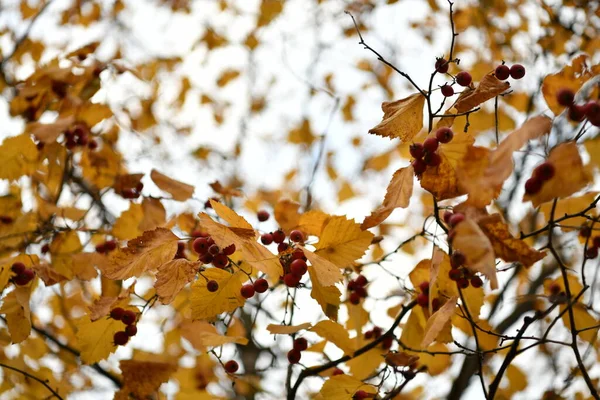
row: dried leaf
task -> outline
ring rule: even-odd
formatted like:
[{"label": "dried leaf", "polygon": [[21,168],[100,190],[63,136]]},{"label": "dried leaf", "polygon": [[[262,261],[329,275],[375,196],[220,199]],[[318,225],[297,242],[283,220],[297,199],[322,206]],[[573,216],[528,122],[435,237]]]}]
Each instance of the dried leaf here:
[{"label": "dried leaf", "polygon": [[0,146],[0,158],[2,161],[0,164],[0,179],[16,180],[24,175],[30,175],[34,173],[36,169],[38,150],[28,134],[23,134],[5,139]]},{"label": "dried leaf", "polygon": [[310,330],[337,346],[347,354],[352,354],[356,348],[354,341],[350,339],[347,331],[342,325],[330,320],[323,320],[311,328]]},{"label": "dried leaf", "polygon": [[362,382],[362,381],[348,375],[343,374],[339,375],[333,376],[326,381],[325,382],[319,393],[322,399],[331,400],[351,400],[353,396],[358,390],[362,390],[374,396],[377,392],[377,389],[373,386]]},{"label": "dried leaf", "polygon": [[486,276],[490,281],[491,289],[498,289],[498,283],[496,273],[495,257],[493,247],[490,241],[475,222],[468,217],[454,228],[455,236],[452,242],[454,249],[459,250],[464,253],[467,259],[466,266],[471,272],[479,272]]},{"label": "dried leaf", "polygon": [[425,98],[421,93],[416,93],[403,99],[392,102],[383,102],[382,109],[384,113],[383,120],[375,127],[368,131],[369,133],[390,138],[399,138],[403,142],[407,142],[411,140],[420,132],[423,127],[423,109]]},{"label": "dried leaf", "polygon": [[279,325],[269,324],[266,329],[273,334],[291,334],[296,333],[302,330],[310,329],[312,325],[309,323],[304,323],[302,324],[293,326],[289,325]]},{"label": "dried leaf", "polygon": [[341,281],[342,275],[340,267],[334,264],[328,260],[300,246],[308,260],[311,264],[308,268],[312,278],[313,274],[317,281],[323,286],[331,286]]},{"label": "dried leaf", "polygon": [[361,230],[360,225],[342,216],[334,216],[329,219],[323,229],[319,241],[315,246],[315,254],[330,261],[340,268],[344,268],[363,256],[365,252],[370,245],[374,235],[370,232]]},{"label": "dried leaf", "polygon": [[162,190],[167,192],[171,194],[173,198],[178,201],[185,201],[192,197],[194,193],[194,187],[192,186],[173,179],[161,173],[154,169],[152,169],[150,176],[153,182]]},{"label": "dried leaf", "polygon": [[174,259],[159,267],[154,286],[162,304],[169,304],[174,300],[177,295],[187,284],[193,280],[201,264],[200,262],[193,262],[186,259]]},{"label": "dried leaf", "polygon": [[15,289],[3,298],[2,306],[0,309],[0,314],[5,314],[6,322],[11,338],[12,343],[19,343],[28,338],[31,332],[31,315],[29,303],[31,292],[31,285],[26,286],[16,286]]},{"label": "dried leaf", "polygon": [[339,307],[341,303],[341,291],[334,285],[329,285],[327,286],[322,284],[319,277],[321,273],[320,270],[315,269],[314,266],[309,266],[308,271],[312,284],[311,297],[318,302],[326,316],[335,321],[337,320]]},{"label": "dried leaf", "polygon": [[173,363],[147,361],[127,360],[121,360],[119,365],[123,376],[123,385],[119,391],[115,395],[115,400],[126,400],[132,397],[141,399],[153,397],[158,391],[162,383],[166,383],[170,377],[177,369],[177,365]]},{"label": "dried leaf", "polygon": [[[240,271],[233,273],[215,268],[210,268],[203,272],[203,277],[192,284],[191,303],[192,319],[206,319],[213,318],[224,312],[233,312],[236,308],[244,305],[245,300],[240,291],[242,285],[248,278],[244,272]],[[218,284],[218,289],[214,292],[210,292],[207,288],[207,282],[214,279]]]},{"label": "dried leaf", "polygon": [[457,301],[457,297],[455,296],[446,301],[446,303],[428,319],[425,329],[424,335],[420,345],[423,348],[427,348],[438,336],[444,327],[450,320],[456,309]]}]

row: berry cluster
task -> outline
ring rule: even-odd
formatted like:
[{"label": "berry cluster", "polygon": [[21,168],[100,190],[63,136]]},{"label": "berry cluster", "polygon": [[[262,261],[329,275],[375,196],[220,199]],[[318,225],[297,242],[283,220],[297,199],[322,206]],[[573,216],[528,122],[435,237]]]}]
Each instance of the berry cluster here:
[{"label": "berry cluster", "polygon": [[[383,333],[382,328],[375,326],[371,330],[364,332],[364,338],[368,340],[373,339],[377,339],[381,337]],[[381,347],[386,350],[391,349],[394,339],[394,335],[385,335],[381,343]]]},{"label": "berry cluster", "polygon": [[455,213],[446,210],[443,216],[444,222],[450,226],[450,227],[454,227],[456,226],[465,219],[465,215],[464,214],[459,212]]},{"label": "berry cluster", "polygon": [[442,127],[437,130],[434,137],[429,137],[422,143],[413,143],[409,149],[411,155],[414,159],[412,165],[416,175],[418,176],[425,172],[425,171],[428,166],[435,167],[441,163],[441,158],[437,151],[440,143],[448,143],[452,140],[454,135],[452,130],[446,127]]},{"label": "berry cluster", "polygon": [[[420,292],[417,296],[416,300],[418,305],[424,308],[428,308],[429,302],[429,282],[424,280],[419,286]],[[435,313],[440,307],[440,301],[437,297],[432,300],[432,308]]]},{"label": "berry cluster", "polygon": [[280,257],[280,262],[284,270],[284,274],[282,278],[285,285],[289,287],[296,287],[299,285],[302,277],[308,272],[307,259],[302,250],[297,247],[291,254]]},{"label": "berry cluster", "polygon": [[[273,242],[278,244],[277,248],[279,253],[285,252],[289,248],[289,244],[285,242],[286,236],[282,229],[278,229],[277,231],[261,234],[261,243],[265,245],[269,245],[273,243]],[[290,232],[289,238],[291,242],[300,243],[302,244],[304,242],[305,238],[304,234],[298,230],[294,230]]]},{"label": "berry cluster", "polygon": [[470,271],[463,266],[466,262],[466,258],[463,252],[456,250],[452,254],[450,258],[452,268],[449,272],[450,279],[456,282],[458,287],[462,289],[466,289],[470,285],[475,288],[479,288],[483,286],[483,282],[481,278]]},{"label": "berry cluster", "polygon": [[306,350],[308,347],[308,341],[304,338],[296,338],[293,343],[293,348],[287,353],[287,357],[290,364],[295,364],[299,362],[301,358],[301,352]]},{"label": "berry cluster", "polygon": [[357,305],[360,303],[360,298],[367,298],[367,292],[365,288],[368,282],[368,281],[364,275],[359,275],[357,278],[348,282],[347,288],[350,293],[349,300],[352,304]]},{"label": "berry cluster", "polygon": [[[88,146],[92,151],[97,147],[97,143],[94,139],[90,139],[89,137],[91,133],[89,127],[84,123],[78,123],[64,133],[65,139],[65,148],[72,149],[78,146]],[[38,148],[43,147],[43,142],[38,142]]]},{"label": "berry cluster", "polygon": [[549,162],[544,162],[535,168],[533,172],[532,177],[527,180],[525,184],[525,192],[529,195],[533,195],[539,192],[542,188],[545,182],[551,179],[555,174],[555,169],[554,165]]},{"label": "berry cluster", "polygon": [[119,331],[114,334],[113,339],[115,345],[125,345],[128,341],[130,337],[135,336],[137,332],[137,328],[135,324],[137,317],[136,313],[130,310],[125,310],[121,307],[117,307],[112,309],[110,313],[110,318],[122,321],[126,326],[124,331]]},{"label": "berry cluster", "polygon": [[195,252],[199,254],[199,259],[202,263],[207,264],[212,263],[215,267],[223,269],[229,265],[229,260],[228,256],[232,255],[236,250],[235,243],[221,249],[208,234],[200,233],[200,237],[197,237],[193,242],[192,247]]},{"label": "berry cluster", "polygon": [[16,275],[11,279],[16,285],[21,286],[27,285],[34,277],[35,273],[32,268],[28,268],[21,262],[14,262],[11,267],[11,271]]},{"label": "berry cluster", "polygon": [[568,118],[575,122],[580,122],[587,118],[590,123],[595,126],[600,127],[600,102],[591,100],[585,104],[574,104],[575,93],[570,89],[564,88],[559,90],[556,97],[559,104],[568,108]]},{"label": "berry cluster", "polygon": [[[257,293],[263,293],[267,291],[269,287],[268,281],[262,278],[256,280],[253,284],[246,284],[241,287],[240,292],[244,298],[248,299],[252,297]],[[209,291],[212,291],[209,287]],[[211,282],[217,282],[213,281],[208,281]],[[218,283],[217,286],[218,289]],[[207,286],[208,288],[208,283]]]},{"label": "berry cluster", "polygon": [[520,79],[524,77],[526,72],[525,67],[520,64],[513,64],[510,68],[503,63],[495,68],[495,75],[498,79],[503,81],[508,79],[510,76],[514,79]]},{"label": "berry cluster", "polygon": [[117,246],[117,242],[114,240],[109,240],[95,246],[95,248],[96,252],[101,253],[107,253],[115,250]]}]

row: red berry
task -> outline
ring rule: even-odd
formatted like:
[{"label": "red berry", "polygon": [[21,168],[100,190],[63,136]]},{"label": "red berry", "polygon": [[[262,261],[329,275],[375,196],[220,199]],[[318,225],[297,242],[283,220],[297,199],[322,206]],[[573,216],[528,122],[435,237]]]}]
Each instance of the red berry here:
[{"label": "red berry", "polygon": [[231,374],[232,374],[238,371],[239,366],[237,362],[234,360],[228,360],[224,365],[225,371]]},{"label": "red berry", "polygon": [[254,282],[254,288],[257,293],[263,293],[267,291],[269,287],[269,284],[267,280],[262,278],[260,278]]},{"label": "red berry", "polygon": [[546,181],[552,178],[555,174],[555,168],[553,164],[549,162],[544,162],[535,168],[533,172],[533,176],[538,179],[542,181]]},{"label": "red berry", "polygon": [[421,293],[419,295],[418,293],[416,300],[417,300],[417,304],[421,306],[422,307],[427,307],[429,302],[429,298],[427,294]]},{"label": "red berry", "polygon": [[290,246],[286,243],[279,243],[277,249],[279,253],[285,252],[289,247]]},{"label": "red berry", "polygon": [[114,240],[109,240],[104,243],[106,251],[110,252],[115,250],[117,246],[117,242]]},{"label": "red berry", "polygon": [[265,210],[260,210],[259,212],[258,210],[257,217],[260,222],[262,222],[266,221],[270,218],[270,214]]},{"label": "red berry", "polygon": [[561,289],[560,285],[553,283],[549,288],[550,293],[556,295],[560,293]]},{"label": "red berry", "polygon": [[12,217],[2,215],[4,216],[0,216],[0,223],[5,224],[10,224],[14,221]]},{"label": "red berry", "polygon": [[438,149],[439,143],[438,139],[435,137],[429,137],[423,142],[423,146],[426,151],[430,153],[434,152]]},{"label": "red berry", "polygon": [[498,65],[495,71],[495,74],[498,79],[503,81],[509,78],[510,74],[510,68],[506,65]]},{"label": "red berry", "polygon": [[367,278],[363,275],[358,275],[356,279],[355,280],[356,284],[361,287],[365,287],[368,282]]},{"label": "red berry", "polygon": [[107,251],[104,243],[101,243],[95,246],[95,251],[98,253],[105,253]]},{"label": "red berry", "polygon": [[296,259],[291,262],[290,267],[290,271],[294,274],[300,277],[304,275],[307,271],[307,265],[305,261],[301,259]]},{"label": "red berry", "polygon": [[369,339],[373,338],[373,331],[371,330],[364,332],[364,337],[365,339]]},{"label": "red berry", "polygon": [[466,263],[466,257],[464,253],[459,250],[455,250],[452,254],[450,259],[452,268],[458,268]]},{"label": "red berry", "polygon": [[354,305],[358,305],[360,302],[361,297],[359,293],[355,292],[352,292],[349,297],[349,299],[350,303]]},{"label": "red berry", "polygon": [[457,281],[457,285],[462,289],[464,289],[468,288],[469,284],[469,280],[465,278],[461,278]]},{"label": "red berry", "polygon": [[560,105],[567,107],[572,105],[574,101],[574,97],[575,95],[574,93],[571,89],[565,88],[561,89],[557,92],[557,100]]},{"label": "red berry", "polygon": [[347,289],[350,291],[354,291],[358,286],[354,280],[350,280],[347,285]]},{"label": "red berry", "polygon": [[136,325],[135,325],[131,324],[133,325],[128,325],[125,329],[126,334],[130,337],[135,336],[137,333],[137,329]]},{"label": "red berry", "polygon": [[449,68],[449,63],[443,58],[437,58],[436,60],[435,67],[437,72],[439,73],[446,74]]},{"label": "red berry", "polygon": [[586,116],[589,120],[600,117],[600,102],[596,101],[590,101],[584,105],[585,112]]},{"label": "red berry", "polygon": [[381,343],[382,348],[386,350],[390,349],[392,346],[394,341],[394,337],[390,335],[386,335]]},{"label": "red berry", "polygon": [[255,292],[254,286],[251,284],[246,284],[242,286],[240,290],[241,295],[245,298],[248,299],[254,296]]},{"label": "red berry", "polygon": [[276,243],[282,243],[285,239],[286,235],[285,234],[282,230],[278,230],[272,233],[273,239],[273,241]]},{"label": "red berry", "polygon": [[354,400],[361,400],[365,399],[369,396],[368,393],[363,390],[359,390],[355,392],[352,398]]},{"label": "red berry", "polygon": [[50,247],[48,243],[44,244],[41,248],[41,252],[44,254],[48,253],[50,251]]},{"label": "red berry", "polygon": [[373,337],[376,339],[379,338],[382,334],[382,328],[376,326],[372,329],[373,333]]},{"label": "red berry", "polygon": [[297,243],[299,242],[303,242],[304,240],[304,235],[301,231],[297,230],[293,230],[290,234],[290,240]]},{"label": "red berry", "polygon": [[293,343],[293,348],[298,351],[303,351],[307,349],[308,347],[308,343],[306,339],[304,338],[296,338]]},{"label": "red berry", "polygon": [[129,338],[129,335],[124,331],[119,331],[114,334],[113,339],[115,345],[124,345],[128,342]]},{"label": "red berry", "polygon": [[208,239],[204,237],[199,237],[194,240],[192,247],[194,251],[200,255],[203,255],[207,253],[209,248],[208,243]]},{"label": "red berry", "polygon": [[580,228],[579,232],[579,236],[586,238],[590,236],[592,232],[590,227],[586,225],[582,225]]},{"label": "red berry", "polygon": [[440,306],[440,302],[439,298],[434,298],[431,303],[432,303],[432,309],[434,312],[438,310],[439,310]]},{"label": "red berry", "polygon": [[355,289],[355,293],[361,297],[364,298],[366,298],[368,294],[367,293],[366,289],[364,287],[360,286],[357,285]]},{"label": "red berry", "polygon": [[449,225],[453,227],[454,227],[457,225],[465,219],[465,215],[461,213],[454,213],[452,217],[449,220]]},{"label": "red berry", "polygon": [[576,122],[582,122],[585,117],[586,111],[585,107],[580,105],[574,104],[573,104],[569,107],[568,112],[568,118],[573,121]]},{"label": "red berry", "polygon": [[460,71],[456,76],[456,82],[461,86],[465,87],[469,86],[472,81],[472,77],[471,74],[465,71]]},{"label": "red berry", "polygon": [[420,175],[426,171],[427,165],[423,159],[414,159],[412,163],[413,168],[416,175]]},{"label": "red berry", "polygon": [[214,244],[209,247],[208,252],[214,256],[220,253],[220,249],[218,245]]},{"label": "red berry", "polygon": [[207,243],[209,249],[214,243],[215,245],[215,242],[213,238],[209,236],[207,238]]},{"label": "red berry", "polygon": [[450,128],[446,127],[442,127],[436,131],[436,136],[437,140],[441,143],[449,143],[453,138],[453,132]]},{"label": "red berry", "polygon": [[533,178],[528,179],[525,184],[525,193],[529,195],[533,195],[537,193],[541,190],[543,185],[543,181],[536,177],[531,177]]},{"label": "red berry", "polygon": [[11,267],[11,271],[16,274],[22,274],[26,269],[27,268],[24,263],[20,262],[14,262]]},{"label": "red berry", "polygon": [[419,286],[420,289],[422,293],[427,294],[429,293],[429,282],[427,281],[423,281]]},{"label": "red berry", "polygon": [[235,253],[236,249],[235,243],[230,245],[222,249],[222,251],[223,255],[228,256],[229,256]]},{"label": "red berry", "polygon": [[211,263],[213,261],[213,257],[211,254],[207,253],[203,255],[198,259],[202,262],[202,263],[207,264]]},{"label": "red berry", "polygon": [[593,239],[593,246],[596,247],[600,247],[600,236],[595,236]]},{"label": "red berry", "polygon": [[229,260],[226,255],[222,254],[218,254],[212,258],[212,263],[215,267],[223,269],[227,267],[229,264]]},{"label": "red berry", "polygon": [[434,167],[438,166],[441,162],[441,158],[437,152],[433,152],[435,153],[427,153],[424,158],[425,163],[429,166]]},{"label": "red berry", "polygon": [[410,145],[409,149],[410,155],[416,159],[419,159],[423,157],[425,152],[423,145],[420,143],[414,143]]},{"label": "red berry", "polygon": [[510,76],[514,79],[520,79],[524,77],[526,73],[525,67],[520,64],[516,64],[510,67]]},{"label": "red berry", "polygon": [[441,88],[441,93],[446,97],[450,97],[454,95],[454,91],[453,87],[447,84],[444,84]]},{"label": "red berry", "polygon": [[344,374],[344,371],[339,368],[335,367],[337,368],[334,368],[332,372],[332,376],[334,376]]},{"label": "red berry", "polygon": [[295,349],[291,349],[287,354],[287,357],[290,364],[295,364],[299,362],[301,358],[301,352]]},{"label": "red berry", "polygon": [[219,289],[219,285],[217,281],[213,280],[211,280],[207,282],[207,288],[209,292],[215,292]]},{"label": "red berry", "polygon": [[292,254],[292,260],[301,259],[305,261],[307,260],[307,259],[304,254],[303,250],[298,248],[297,250],[296,248]]},{"label": "red berry", "polygon": [[261,243],[265,245],[270,245],[272,242],[273,244],[273,234],[269,233],[265,233],[261,235]]},{"label": "red berry", "polygon": [[110,318],[114,319],[115,320],[121,320],[123,316],[125,311],[124,309],[120,307],[116,307],[110,311]]},{"label": "red berry", "polygon": [[450,279],[454,281],[458,281],[462,276],[462,271],[456,268],[454,268],[449,271],[449,275]]},{"label": "red berry", "polygon": [[130,310],[125,310],[121,319],[121,320],[124,324],[129,325],[133,324],[136,320],[137,315],[136,314],[134,311]]},{"label": "red berry", "polygon": [[95,139],[91,139],[88,143],[87,145],[90,150],[94,150],[97,149],[98,145],[97,141]]},{"label": "red berry", "polygon": [[453,212],[446,210],[443,215],[443,219],[446,224],[449,224],[449,221],[452,216],[453,216]]},{"label": "red berry", "polygon": [[300,278],[296,275],[292,273],[286,273],[283,279],[286,286],[291,287],[297,287],[300,281]]},{"label": "red berry", "polygon": [[588,247],[585,254],[586,258],[591,259],[593,259],[597,257],[598,255],[598,248],[596,247]]},{"label": "red berry", "polygon": [[479,288],[483,286],[483,282],[481,278],[479,276],[476,276],[472,277],[470,282],[473,287],[475,288]]},{"label": "red berry", "polygon": [[35,274],[33,270],[29,268],[26,268],[23,272],[15,276],[13,279],[16,285],[22,286],[26,285],[33,279]]}]

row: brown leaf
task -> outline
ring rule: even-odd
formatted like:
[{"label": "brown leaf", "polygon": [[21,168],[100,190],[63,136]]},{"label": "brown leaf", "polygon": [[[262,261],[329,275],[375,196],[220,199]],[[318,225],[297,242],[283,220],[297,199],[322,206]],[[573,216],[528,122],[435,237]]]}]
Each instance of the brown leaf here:
[{"label": "brown leaf", "polygon": [[200,262],[194,262],[180,258],[168,262],[159,267],[154,286],[162,304],[168,304],[172,302],[185,285],[193,280],[200,265]]},{"label": "brown leaf", "polygon": [[289,232],[298,225],[300,217],[298,211],[300,207],[300,204],[291,200],[287,199],[283,199],[278,201],[274,208],[274,216],[278,224],[285,232]]},{"label": "brown leaf", "polygon": [[75,122],[74,116],[67,116],[69,117],[58,118],[54,123],[46,124],[36,122],[28,124],[26,130],[33,134],[37,140],[45,144],[49,144],[55,142],[58,137],[68,128]]},{"label": "brown leaf", "polygon": [[413,190],[414,172],[412,165],[407,166],[409,167],[401,168],[395,172],[387,188],[387,191],[382,205],[372,212],[370,216],[366,217],[361,225],[361,229],[365,230],[380,224],[390,215],[395,208],[405,208],[409,205]]},{"label": "brown leaf", "polygon": [[438,201],[456,197],[464,194],[464,191],[459,185],[455,169],[452,165],[447,157],[440,152],[441,162],[437,167],[428,167],[426,171],[421,175],[420,180],[421,187],[435,196]]},{"label": "brown leaf", "polygon": [[384,113],[383,120],[375,127],[368,131],[369,133],[390,138],[399,138],[403,142],[408,142],[421,131],[423,124],[423,109],[425,98],[421,93],[416,93],[402,99],[392,102],[383,102],[382,109]]},{"label": "brown leaf", "polygon": [[387,364],[395,367],[410,366],[416,362],[420,358],[416,355],[411,355],[404,352],[390,352],[385,356],[385,360]]},{"label": "brown leaf", "polygon": [[128,399],[132,396],[140,399],[153,397],[157,392],[162,383],[167,382],[172,374],[177,370],[177,364],[171,363],[130,360],[120,360],[120,367],[123,377],[123,385],[119,391],[115,395],[115,400],[124,400]]},{"label": "brown leaf", "polygon": [[299,325],[294,326],[288,325],[279,325],[269,324],[266,329],[273,334],[291,334],[299,332],[301,330],[310,329],[312,325],[309,323],[304,323]]},{"label": "brown leaf", "polygon": [[192,197],[194,193],[194,187],[192,186],[173,179],[153,169],[151,172],[150,176],[152,180],[160,189],[165,191],[171,194],[173,198],[178,201],[185,201]]},{"label": "brown leaf", "polygon": [[480,272],[490,280],[491,288],[494,289],[498,288],[498,283],[496,273],[495,259],[493,247],[490,241],[479,227],[476,222],[469,218],[467,218],[453,229],[455,233],[455,237],[452,241],[452,247],[464,253],[467,259],[466,266],[471,272]]},{"label": "brown leaf", "polygon": [[450,320],[455,311],[457,303],[457,296],[451,298],[437,311],[429,318],[425,327],[425,332],[422,340],[420,344],[421,348],[427,348],[437,337],[444,327]]}]

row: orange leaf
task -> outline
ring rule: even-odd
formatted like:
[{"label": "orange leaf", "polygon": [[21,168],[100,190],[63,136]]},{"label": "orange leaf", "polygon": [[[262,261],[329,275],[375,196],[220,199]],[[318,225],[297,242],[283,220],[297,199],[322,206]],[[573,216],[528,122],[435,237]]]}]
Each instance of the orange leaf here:
[{"label": "orange leaf", "polygon": [[420,345],[423,348],[427,348],[438,336],[444,327],[450,320],[455,311],[457,303],[457,297],[455,296],[446,301],[444,305],[429,318],[425,327],[424,335]]},{"label": "orange leaf", "polygon": [[371,232],[361,230],[360,225],[351,220],[347,219],[343,216],[333,216],[326,223],[321,234],[319,242],[315,244],[315,254],[330,261],[338,267],[343,268],[347,267],[356,260],[362,257],[369,246],[374,236]]},{"label": "orange leaf", "polygon": [[392,102],[383,102],[382,109],[384,113],[383,120],[375,127],[368,131],[369,133],[390,138],[399,138],[403,142],[408,142],[421,131],[423,124],[423,109],[425,98],[421,93],[415,93],[403,99]]},{"label": "orange leaf", "polygon": [[273,334],[291,334],[299,332],[301,330],[310,329],[312,325],[309,323],[304,323],[299,325],[294,326],[288,325],[279,325],[269,324],[266,329]]},{"label": "orange leaf", "polygon": [[19,343],[28,338],[31,332],[31,313],[29,303],[32,285],[25,286],[16,286],[15,289],[3,298],[2,306],[0,309],[0,314],[4,314],[10,335],[12,343]]},{"label": "orange leaf", "polygon": [[123,385],[119,391],[115,395],[115,400],[125,400],[132,397],[141,399],[154,397],[162,383],[166,383],[170,377],[177,369],[177,365],[173,363],[147,361],[127,360],[120,360],[120,367],[123,377]]},{"label": "orange leaf", "polygon": [[[215,268],[210,268],[203,272],[203,277],[192,284],[191,303],[192,319],[205,319],[212,318],[224,312],[232,312],[238,307],[243,306],[245,301],[240,292],[241,286],[248,278],[244,272],[238,271],[233,274],[227,271]],[[214,292],[210,292],[207,288],[207,282],[214,279],[218,284],[218,289]]]},{"label": "orange leaf", "polygon": [[178,201],[185,201],[192,197],[195,190],[193,186],[189,185],[173,179],[161,173],[154,169],[152,169],[150,176],[153,182],[162,190],[167,192],[171,194],[173,198]]},{"label": "orange leaf", "polygon": [[274,208],[274,216],[279,226],[286,232],[288,232],[298,225],[300,216],[298,209],[300,208],[300,204],[288,199],[284,199],[279,201],[278,201]]},{"label": "orange leaf", "polygon": [[193,280],[197,272],[201,262],[193,262],[186,259],[174,259],[159,267],[154,286],[162,304],[168,304],[172,302],[176,296],[183,288],[187,284]]},{"label": "orange leaf", "polygon": [[498,283],[496,273],[495,259],[493,247],[490,241],[477,224],[472,219],[468,218],[454,227],[455,236],[452,242],[452,246],[456,249],[464,253],[467,259],[466,265],[469,270],[473,272],[480,272],[490,280],[491,288],[494,289],[498,288]]}]

